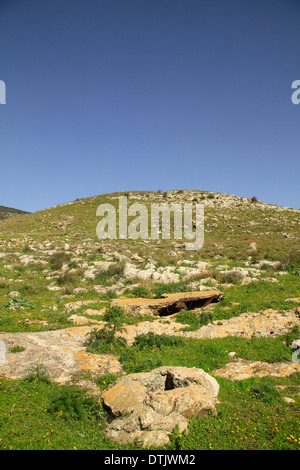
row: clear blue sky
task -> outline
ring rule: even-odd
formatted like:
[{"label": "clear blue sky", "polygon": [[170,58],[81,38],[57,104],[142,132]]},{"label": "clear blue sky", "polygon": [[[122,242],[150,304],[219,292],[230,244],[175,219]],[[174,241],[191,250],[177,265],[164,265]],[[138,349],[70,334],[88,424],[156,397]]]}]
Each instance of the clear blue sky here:
[{"label": "clear blue sky", "polygon": [[255,196],[262,201],[300,209],[300,105],[291,104],[292,82],[300,79],[300,0],[0,0],[0,79],[6,83],[6,105],[0,105],[0,204],[25,210],[34,211],[76,199],[114,191],[188,189],[215,191],[246,197]]}]

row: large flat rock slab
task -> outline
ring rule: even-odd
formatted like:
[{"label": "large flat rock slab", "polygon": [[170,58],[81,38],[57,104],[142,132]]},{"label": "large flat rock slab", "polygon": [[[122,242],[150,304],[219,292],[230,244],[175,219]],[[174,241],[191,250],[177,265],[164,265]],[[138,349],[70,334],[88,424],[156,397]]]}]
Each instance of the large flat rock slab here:
[{"label": "large flat rock slab", "polygon": [[165,316],[174,314],[185,308],[189,310],[206,306],[213,302],[218,302],[222,297],[222,292],[215,290],[208,291],[184,292],[163,295],[162,298],[157,299],[139,298],[129,299],[131,298],[126,298],[114,299],[111,304],[124,308],[127,314],[137,315],[144,314],[153,314],[161,316]]},{"label": "large flat rock slab", "polygon": [[237,380],[239,381],[247,379],[253,377],[285,377],[300,371],[300,364],[295,364],[291,362],[287,363],[270,363],[258,361],[251,361],[240,359],[234,362],[229,363],[224,367],[215,370],[212,374],[218,377],[223,377],[233,381]]},{"label": "large flat rock slab", "polygon": [[250,338],[254,335],[257,337],[274,337],[286,334],[288,332],[294,327],[300,326],[300,320],[298,312],[295,309],[283,311],[279,311],[271,309],[268,309],[261,312],[245,312],[236,317],[233,317],[229,319],[217,320],[194,331],[178,333],[187,337],[191,337],[201,339],[206,339],[221,338],[230,336]]},{"label": "large flat rock slab", "polygon": [[[91,332],[91,327],[86,326],[58,330],[54,331],[9,333],[0,333],[0,341],[5,347],[5,360],[2,359],[0,366],[0,376],[15,379],[23,378],[30,374],[36,366],[43,366],[50,375],[51,379],[60,383],[66,383],[72,380],[75,375],[81,372],[87,372],[94,374],[102,375],[108,373],[113,373],[118,374],[121,370],[121,365],[115,356],[93,354],[86,352],[84,345],[87,333]],[[19,352],[12,352],[10,351],[17,346],[25,349]]]}]

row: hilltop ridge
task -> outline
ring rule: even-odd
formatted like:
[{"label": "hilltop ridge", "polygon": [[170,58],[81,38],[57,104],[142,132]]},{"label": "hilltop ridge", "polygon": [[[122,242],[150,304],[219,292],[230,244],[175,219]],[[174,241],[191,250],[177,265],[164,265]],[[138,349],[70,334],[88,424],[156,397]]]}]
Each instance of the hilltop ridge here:
[{"label": "hilltop ridge", "polygon": [[9,207],[3,206],[0,205],[0,220],[6,219],[12,217],[14,217],[20,215],[29,214],[29,212]]}]

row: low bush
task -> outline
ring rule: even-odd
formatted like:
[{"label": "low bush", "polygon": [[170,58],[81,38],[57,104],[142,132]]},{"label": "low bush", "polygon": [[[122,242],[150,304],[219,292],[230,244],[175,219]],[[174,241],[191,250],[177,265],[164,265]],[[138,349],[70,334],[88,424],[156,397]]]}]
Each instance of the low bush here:
[{"label": "low bush", "polygon": [[57,284],[60,286],[65,286],[70,284],[73,285],[77,282],[78,282],[78,278],[77,274],[68,272],[65,273],[57,277]]},{"label": "low bush", "polygon": [[24,298],[19,297],[15,297],[5,303],[4,307],[7,309],[11,308],[14,309],[20,309],[18,308],[26,309],[30,309],[34,308],[34,303]]},{"label": "low bush", "polygon": [[126,347],[127,344],[125,339],[119,336],[116,336],[118,329],[110,325],[106,325],[103,329],[98,329],[94,328],[87,336],[86,340],[84,344],[87,348],[87,351],[94,353],[100,353],[118,354],[123,347]]},{"label": "low bush", "polygon": [[95,282],[97,282],[104,285],[108,285],[113,283],[115,277],[121,278],[123,276],[125,263],[116,263],[111,265],[110,265],[106,271],[101,271],[96,274],[95,278]]},{"label": "low bush", "polygon": [[154,298],[160,298],[163,294],[168,293],[184,292],[188,292],[190,290],[189,289],[188,285],[184,282],[180,282],[178,283],[174,283],[164,284],[156,283],[153,285],[153,289],[152,291]]},{"label": "low bush", "polygon": [[146,298],[150,297],[151,293],[148,289],[143,286],[138,286],[132,289],[128,289],[124,292],[127,294],[130,294],[131,297],[138,298]]},{"label": "low bush", "polygon": [[235,271],[231,270],[233,271],[224,272],[220,273],[219,276],[219,281],[223,283],[237,284],[241,282],[243,278],[243,276],[239,271]]},{"label": "low bush", "polygon": [[57,270],[61,269],[64,264],[70,259],[70,256],[64,252],[55,252],[57,253],[53,253],[50,258],[50,265],[53,270]]},{"label": "low bush", "polygon": [[180,323],[189,325],[189,329],[194,330],[200,328],[201,324],[199,317],[199,315],[195,312],[190,310],[182,309],[176,316],[176,321]]},{"label": "low bush", "polygon": [[123,308],[115,305],[107,308],[106,309],[103,318],[103,320],[107,322],[115,327],[121,326],[124,320],[125,315],[124,310]]},{"label": "low bush", "polygon": [[67,420],[80,420],[96,416],[98,415],[99,407],[95,398],[84,394],[81,390],[74,386],[68,386],[52,393],[47,410],[48,413],[52,413]]},{"label": "low bush", "polygon": [[269,403],[280,398],[280,395],[276,388],[276,387],[273,383],[269,383],[265,382],[267,383],[260,383],[254,384],[251,388],[250,386],[250,391],[259,399],[265,402]]},{"label": "low bush", "polygon": [[50,384],[51,380],[50,376],[47,370],[44,366],[40,365],[36,365],[38,366],[33,367],[30,372],[26,378],[27,382],[40,382]]},{"label": "low bush", "polygon": [[161,349],[165,347],[176,347],[183,344],[183,338],[179,337],[172,336],[168,336],[164,334],[160,335],[157,335],[153,333],[146,334],[142,334],[137,336],[134,343],[137,348],[141,350],[147,348],[152,348]]}]

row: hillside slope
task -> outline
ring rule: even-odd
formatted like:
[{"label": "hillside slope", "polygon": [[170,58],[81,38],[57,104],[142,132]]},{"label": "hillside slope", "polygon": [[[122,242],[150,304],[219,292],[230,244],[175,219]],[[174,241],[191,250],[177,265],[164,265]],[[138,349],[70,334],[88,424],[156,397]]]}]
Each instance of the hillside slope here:
[{"label": "hillside slope", "polygon": [[[4,238],[11,237],[18,238],[21,244],[30,238],[36,241],[51,243],[58,248],[67,241],[72,250],[82,242],[87,246],[99,243],[96,233],[96,228],[100,218],[96,216],[96,210],[99,205],[105,203],[111,203],[118,209],[119,195],[128,195],[128,207],[135,203],[142,203],[148,207],[150,212],[150,205],[154,203],[166,204],[181,203],[204,204],[205,208],[204,220],[205,230],[205,239],[203,248],[196,253],[192,252],[186,256],[196,255],[205,258],[218,255],[230,257],[232,259],[246,259],[255,246],[255,253],[258,257],[274,260],[293,254],[299,247],[299,221],[300,211],[259,202],[253,202],[249,199],[218,193],[213,193],[205,191],[169,191],[165,193],[151,192],[133,192],[108,194],[77,200],[18,218],[1,221],[0,232]],[[101,243],[115,245],[120,250],[126,250],[129,244],[135,250],[150,251],[154,256],[153,249],[161,254],[179,245],[181,241],[152,240],[115,240],[102,241]]]},{"label": "hillside slope", "polygon": [[[198,368],[214,376],[220,385],[220,402],[216,407],[219,415],[192,419],[188,433],[172,438],[169,445],[174,449],[297,449],[300,443],[295,437],[299,429],[299,364],[293,360],[292,343],[299,339],[300,315],[300,293],[299,211],[225,194],[202,191],[169,191],[163,192],[135,192],[107,194],[78,200],[37,212],[0,221],[0,344],[6,348],[5,361],[0,361],[0,399],[8,416],[16,406],[15,435],[3,420],[0,448],[45,448],[45,428],[56,431],[47,432],[49,448],[119,448],[121,442],[108,441],[104,430],[109,424],[101,407],[102,391],[120,375],[149,371],[164,366]],[[204,244],[200,250],[186,250],[186,238],[162,239],[160,230],[158,239],[127,239],[99,240],[96,233],[97,224],[102,219],[96,213],[99,204],[112,204],[117,214],[120,195],[128,195],[128,205],[151,213],[152,204],[204,203]],[[66,440],[61,412],[44,413],[46,403],[53,399],[54,381],[59,383],[59,401],[70,398],[69,383],[89,388],[98,400],[95,427],[91,430],[92,442],[83,439],[88,433],[90,419],[68,417],[68,425],[72,423],[72,432]],[[34,399],[42,402],[32,415],[32,390],[35,386]],[[162,297],[167,301],[173,298],[173,304],[154,309]],[[125,447],[135,436],[126,431]],[[163,448],[170,436],[154,443]],[[53,383],[49,387],[42,382],[48,375]],[[35,382],[22,379],[32,374]],[[208,305],[200,299],[216,300]],[[86,392],[80,391],[81,397],[84,403]],[[131,216],[127,222],[136,221],[136,216]],[[16,387],[11,385],[11,378],[17,381]],[[103,419],[99,429],[99,414]]]},{"label": "hillside slope", "polygon": [[4,206],[0,206],[0,220],[7,219],[7,218],[14,217],[20,215],[28,214],[29,212]]}]

